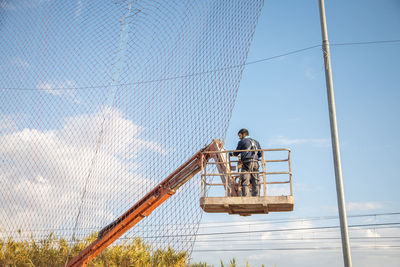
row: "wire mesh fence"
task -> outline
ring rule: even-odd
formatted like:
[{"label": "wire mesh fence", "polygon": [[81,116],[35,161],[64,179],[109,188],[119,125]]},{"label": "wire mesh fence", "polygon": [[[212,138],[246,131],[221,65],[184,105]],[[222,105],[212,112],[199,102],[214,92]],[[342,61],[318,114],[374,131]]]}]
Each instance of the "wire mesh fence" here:
[{"label": "wire mesh fence", "polygon": [[[198,150],[215,138],[223,138],[226,133],[250,44],[263,4],[262,0],[242,1],[80,1],[7,1],[1,0],[0,5],[0,238],[39,239],[51,233],[69,240],[84,238],[113,221]],[[170,246],[177,250],[191,250],[202,212],[199,206],[200,180],[197,175],[184,185],[179,192],[126,234],[124,238],[140,237],[155,247]]]}]

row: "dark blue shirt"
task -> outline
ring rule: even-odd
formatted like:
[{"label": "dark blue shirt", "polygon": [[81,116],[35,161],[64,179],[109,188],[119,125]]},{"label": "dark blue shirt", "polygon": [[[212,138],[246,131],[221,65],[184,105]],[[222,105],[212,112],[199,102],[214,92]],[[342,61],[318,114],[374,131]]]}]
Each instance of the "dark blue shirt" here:
[{"label": "dark blue shirt", "polygon": [[[246,136],[238,142],[238,144],[236,150],[246,150],[257,149],[261,149],[259,142],[251,138]],[[242,163],[243,162],[245,161],[256,160],[261,160],[262,156],[262,152],[260,151],[245,151],[243,152],[234,152],[233,155],[237,157],[240,153]]]}]

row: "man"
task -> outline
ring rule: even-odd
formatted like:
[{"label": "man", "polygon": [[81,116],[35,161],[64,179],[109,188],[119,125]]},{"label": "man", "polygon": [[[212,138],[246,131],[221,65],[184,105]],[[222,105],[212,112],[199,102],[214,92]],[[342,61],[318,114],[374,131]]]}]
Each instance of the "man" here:
[{"label": "man", "polygon": [[[249,185],[251,182],[252,188],[251,196],[259,196],[259,180],[258,173],[248,173],[251,172],[259,172],[259,166],[258,162],[262,157],[261,151],[244,151],[242,152],[234,152],[233,155],[237,157],[240,153],[242,166],[241,171],[244,173],[240,176],[242,188],[242,196],[249,196]],[[249,137],[249,133],[248,130],[243,128],[238,132],[239,140],[236,150],[250,150],[261,149],[259,142]]]}]

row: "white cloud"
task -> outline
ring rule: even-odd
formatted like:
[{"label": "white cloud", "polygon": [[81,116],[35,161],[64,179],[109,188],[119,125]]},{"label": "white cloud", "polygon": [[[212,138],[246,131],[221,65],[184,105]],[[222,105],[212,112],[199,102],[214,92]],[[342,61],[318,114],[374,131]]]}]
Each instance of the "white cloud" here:
[{"label": "white cloud", "polygon": [[37,85],[37,89],[40,90],[44,91],[53,95],[55,95],[59,96],[65,94],[71,94],[71,93],[74,89],[76,87],[76,83],[74,81],[67,79],[60,81],[40,81]]},{"label": "white cloud", "polygon": [[311,138],[295,139],[291,139],[281,136],[276,136],[268,141],[269,146],[275,146],[280,145],[284,146],[299,145],[308,145],[318,147],[326,147],[330,146],[330,140],[326,138]]},{"label": "white cloud", "polygon": [[37,85],[37,89],[42,90],[55,95],[58,95],[62,92],[58,91],[57,91],[53,89],[53,85],[50,83],[46,82],[42,82]]},{"label": "white cloud", "polygon": [[290,184],[285,184],[281,185],[268,185],[267,190],[268,195],[271,196],[286,196],[290,195]]},{"label": "white cloud", "polygon": [[381,236],[378,232],[372,229],[366,229],[365,231],[366,237],[372,237],[376,238],[375,237],[377,238]]},{"label": "white cloud", "polygon": [[317,76],[317,75],[316,71],[312,68],[311,67],[307,67],[306,69],[305,67],[305,75],[307,78],[311,80],[315,80]]},{"label": "white cloud", "polygon": [[[129,201],[134,196],[137,187],[147,184],[155,184],[153,180],[133,171],[136,166],[130,159],[136,157],[140,151],[151,151],[155,153],[164,154],[170,151],[157,143],[139,139],[139,134],[145,129],[126,119],[120,110],[108,108],[106,113],[108,118],[103,126],[103,137],[100,149],[96,153],[96,146],[103,117],[103,112],[80,115],[66,119],[64,125],[60,129],[50,130],[27,129],[10,131],[5,131],[0,137],[0,160],[2,164],[2,171],[0,175],[0,227],[2,231],[0,238],[11,231],[22,229],[29,238],[32,230],[43,229],[49,230],[63,228],[72,229],[75,220],[77,209],[81,202],[82,190],[92,165],[94,164],[87,188],[85,203],[80,224],[89,228],[103,226],[121,214],[109,205],[110,197],[117,192],[119,197],[125,197]],[[133,153],[127,154],[126,147],[136,148]]]},{"label": "white cloud", "polygon": [[[353,212],[370,211],[377,210],[375,211],[381,210],[388,207],[390,203],[382,202],[367,201],[363,202],[346,202],[346,210],[349,212]],[[325,208],[330,211],[335,213],[338,212],[338,208],[335,204],[335,206],[326,206]]]},{"label": "white cloud", "polygon": [[0,135],[11,132],[13,132],[17,130],[17,127],[16,116],[12,115],[1,115],[0,113]]},{"label": "white cloud", "polygon": [[37,86],[36,87],[38,90],[43,91],[50,94],[55,96],[64,97],[69,100],[77,104],[81,104],[81,100],[76,94],[76,88],[77,86],[75,81],[69,79],[66,79],[62,80],[54,80],[42,81],[38,82]]},{"label": "white cloud", "polygon": [[30,68],[31,66],[31,64],[25,60],[19,57],[14,57],[11,61],[11,65],[12,65],[23,68]]},{"label": "white cloud", "polygon": [[75,12],[75,17],[80,17],[83,9],[83,4],[82,0],[77,0],[76,3],[76,7],[77,5]]},{"label": "white cloud", "polygon": [[361,211],[376,210],[381,209],[385,207],[384,203],[380,202],[348,202],[346,206],[347,210],[352,212],[355,211]]}]

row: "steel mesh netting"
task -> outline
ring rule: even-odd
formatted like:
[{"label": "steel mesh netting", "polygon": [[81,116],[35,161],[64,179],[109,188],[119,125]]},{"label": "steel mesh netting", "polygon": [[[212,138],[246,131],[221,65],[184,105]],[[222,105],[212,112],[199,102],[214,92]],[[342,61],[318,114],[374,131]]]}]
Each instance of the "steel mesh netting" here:
[{"label": "steel mesh netting", "polygon": [[[262,0],[244,1],[56,1],[37,0],[33,1],[0,1],[0,238],[12,237],[16,239],[43,238],[50,233],[72,240],[73,236],[82,239],[113,221],[212,139],[225,137],[253,33],[263,5]],[[170,246],[178,250],[191,250],[202,212],[199,205],[200,179],[196,175],[172,197],[127,233],[123,238],[141,237],[156,248]]]}]

